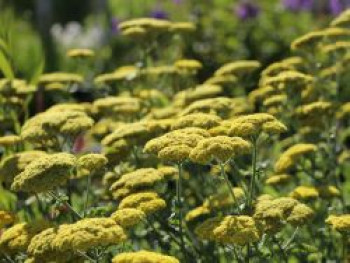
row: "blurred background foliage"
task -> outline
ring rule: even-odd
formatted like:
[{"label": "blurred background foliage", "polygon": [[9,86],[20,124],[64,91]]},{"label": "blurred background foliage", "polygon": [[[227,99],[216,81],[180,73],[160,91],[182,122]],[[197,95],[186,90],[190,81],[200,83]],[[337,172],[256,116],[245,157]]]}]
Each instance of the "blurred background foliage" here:
[{"label": "blurred background foliage", "polygon": [[257,59],[265,65],[289,55],[289,43],[296,37],[315,28],[321,28],[335,15],[350,5],[349,0],[219,0],[149,0],[145,1],[133,0],[92,0],[88,1],[70,0],[29,0],[25,1],[17,0],[10,1],[0,0],[1,38],[7,38],[11,46],[9,52],[17,76],[28,78],[32,76],[45,52],[46,61],[45,66],[47,71],[55,71],[59,69],[68,71],[72,68],[63,55],[68,48],[88,47],[97,50],[99,59],[96,63],[96,73],[111,70],[118,66],[129,63],[133,53],[130,49],[131,42],[120,37],[118,30],[118,24],[122,21],[137,17],[152,17],[168,19],[174,21],[191,21],[196,23],[198,29],[191,43],[185,51],[184,56],[201,60],[205,66],[203,71],[199,75],[199,80],[205,79],[218,65],[237,59]]}]

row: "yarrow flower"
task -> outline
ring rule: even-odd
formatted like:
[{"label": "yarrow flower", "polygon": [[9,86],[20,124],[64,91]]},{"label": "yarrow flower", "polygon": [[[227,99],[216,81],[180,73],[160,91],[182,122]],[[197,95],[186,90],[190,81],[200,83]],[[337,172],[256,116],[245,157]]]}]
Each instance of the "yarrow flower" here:
[{"label": "yarrow flower", "polygon": [[129,252],[121,253],[112,259],[112,263],[134,263],[138,262],[147,263],[179,263],[181,262],[174,257],[173,257],[149,251],[141,250],[142,251],[134,252]]},{"label": "yarrow flower", "polygon": [[117,224],[118,224],[124,228],[129,228],[135,225],[136,225],[146,218],[146,214],[142,211],[137,209],[131,208],[126,208],[124,209],[120,209],[114,212],[111,216],[111,218],[117,222]]},{"label": "yarrow flower", "polygon": [[333,229],[339,231],[340,233],[347,234],[350,232],[350,215],[348,214],[345,214],[341,215],[331,215],[326,219],[326,223],[331,225]]},{"label": "yarrow flower", "polygon": [[130,208],[138,209],[142,211],[147,215],[154,213],[165,208],[166,206],[166,202],[161,198],[160,198],[158,194],[154,192],[142,192],[138,193],[132,194],[122,199],[119,205],[119,209],[123,209]]},{"label": "yarrow flower", "polygon": [[70,175],[70,171],[74,168],[76,164],[76,160],[74,156],[70,154],[66,153],[58,153],[56,154],[51,154],[32,161],[29,165],[25,167],[24,171],[19,174],[15,177],[11,187],[15,191],[21,191],[38,193],[43,192],[54,189],[56,187],[63,184],[68,180]]}]

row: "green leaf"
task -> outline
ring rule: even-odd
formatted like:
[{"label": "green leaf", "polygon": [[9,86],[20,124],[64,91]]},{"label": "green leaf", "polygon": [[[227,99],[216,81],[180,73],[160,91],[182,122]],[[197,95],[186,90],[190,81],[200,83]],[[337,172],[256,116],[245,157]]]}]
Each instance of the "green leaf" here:
[{"label": "green leaf", "polygon": [[37,67],[34,71],[30,81],[30,84],[35,85],[38,83],[39,79],[43,72],[45,67],[45,60],[42,58],[41,58],[39,63]]},{"label": "green leaf", "polygon": [[3,50],[4,53],[8,53],[9,48],[8,47],[7,43],[1,38],[0,39],[0,50]]},{"label": "green leaf", "polygon": [[11,66],[8,60],[2,51],[0,51],[0,69],[1,71],[7,79],[13,80],[14,78],[14,74]]}]

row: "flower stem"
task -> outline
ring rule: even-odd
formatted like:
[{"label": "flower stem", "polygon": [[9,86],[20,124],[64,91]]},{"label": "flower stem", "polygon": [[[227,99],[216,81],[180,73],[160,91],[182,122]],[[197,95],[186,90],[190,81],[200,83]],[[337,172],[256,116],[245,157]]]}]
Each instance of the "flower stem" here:
[{"label": "flower stem", "polygon": [[183,231],[183,226],[182,201],[182,178],[183,168],[181,163],[179,164],[178,165],[179,177],[177,181],[176,188],[177,199],[178,207],[178,212],[179,226],[179,230],[181,246],[182,253],[183,253],[186,259],[186,263],[187,261],[187,255],[186,251],[185,246]]},{"label": "flower stem", "polygon": [[74,215],[79,219],[83,219],[83,217],[76,211],[74,209],[67,201],[63,200],[62,200],[52,192],[49,192],[49,195],[57,201],[64,204],[73,214]]},{"label": "flower stem", "polygon": [[227,175],[225,171],[224,163],[220,162],[220,169],[221,175],[225,180],[227,186],[230,194],[233,200],[234,204],[234,205],[237,209],[240,214],[241,210],[238,203],[237,199],[232,188],[231,182],[229,180]]},{"label": "flower stem", "polygon": [[85,193],[85,199],[84,204],[83,217],[85,217],[87,212],[88,203],[89,199],[89,194],[91,182],[91,175],[88,175],[87,177],[87,181]]},{"label": "flower stem", "polygon": [[248,207],[251,211],[252,209],[252,205],[255,194],[255,190],[256,172],[257,154],[257,141],[254,137],[253,141],[253,145],[252,160],[252,174],[250,183],[249,196],[248,203]]}]

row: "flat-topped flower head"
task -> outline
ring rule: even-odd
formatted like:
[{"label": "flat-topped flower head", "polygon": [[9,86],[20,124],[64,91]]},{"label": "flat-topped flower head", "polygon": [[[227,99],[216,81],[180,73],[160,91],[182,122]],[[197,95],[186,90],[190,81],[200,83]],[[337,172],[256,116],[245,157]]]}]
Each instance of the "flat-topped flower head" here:
[{"label": "flat-topped flower head", "polygon": [[91,128],[94,122],[89,116],[83,112],[77,111],[65,111],[61,112],[57,111],[49,111],[42,113],[38,114],[30,119],[23,125],[21,133],[21,137],[26,140],[32,143],[45,146],[45,143],[52,144],[56,136],[60,135],[65,136],[76,136],[86,131]]},{"label": "flat-topped flower head", "polygon": [[340,215],[331,215],[327,218],[325,222],[330,225],[331,225],[333,229],[340,232],[340,233],[347,234],[350,232],[350,214],[344,214]]},{"label": "flat-topped flower head", "polygon": [[160,198],[158,194],[154,192],[142,192],[138,193],[132,194],[122,199],[119,205],[118,209],[132,208],[141,210],[142,211],[147,215],[152,214],[159,211],[164,209],[166,206],[166,202],[161,198]]},{"label": "flat-topped flower head", "polygon": [[18,144],[22,141],[21,137],[16,135],[8,135],[4,136],[1,136],[0,139],[0,147],[9,147],[14,146]]},{"label": "flat-topped flower head", "polygon": [[334,108],[331,102],[319,101],[320,102],[315,102],[308,104],[300,106],[295,109],[295,113],[298,117],[303,118],[307,118],[314,117],[319,118],[321,113],[321,115],[329,115],[333,113]]},{"label": "flat-topped flower head", "polygon": [[46,112],[52,111],[53,112],[59,112],[72,111],[76,111],[85,113],[89,115],[90,115],[92,110],[91,108],[91,104],[89,103],[58,103],[60,104],[56,104],[47,109]]},{"label": "flat-topped flower head", "polygon": [[287,131],[287,127],[279,121],[272,115],[265,113],[257,113],[253,114],[236,117],[231,121],[231,125],[228,134],[231,136],[250,137],[259,135],[262,131],[270,134],[278,134]]},{"label": "flat-topped flower head", "polygon": [[126,196],[131,193],[135,192],[139,190],[152,189],[165,180],[164,173],[156,169],[152,168],[141,168],[132,172],[124,174],[116,181],[111,185],[110,190],[115,198],[122,198]]},{"label": "flat-topped flower head", "polygon": [[8,183],[12,183],[15,176],[22,172],[30,163],[38,158],[48,155],[45,152],[41,151],[25,151],[23,152],[17,153],[4,158],[0,164],[0,177],[1,181]]},{"label": "flat-topped flower head", "polygon": [[239,76],[249,74],[257,69],[261,67],[261,65],[259,61],[251,60],[238,60],[240,61],[236,61],[228,63],[219,68],[217,71],[215,71],[214,75],[218,76],[231,74]]},{"label": "flat-topped flower head", "polygon": [[299,143],[301,144],[296,144],[290,147],[280,155],[279,159],[276,162],[274,168],[275,172],[279,174],[281,173],[285,173],[296,165],[299,159],[305,155],[312,153],[313,153],[317,150],[317,146],[313,144],[307,144]]},{"label": "flat-topped flower head", "polygon": [[15,177],[11,187],[15,191],[33,192],[36,193],[45,192],[65,183],[69,179],[70,175],[70,171],[76,166],[76,161],[75,156],[67,153],[58,153],[56,154],[52,154],[41,157],[33,161],[27,166],[25,167],[24,171],[19,174]]},{"label": "flat-topped flower head", "polygon": [[285,104],[288,98],[287,97],[285,94],[280,94],[282,95],[274,95],[267,98],[263,101],[263,106],[268,107],[269,107],[277,106]]},{"label": "flat-topped flower head", "polygon": [[135,18],[137,19],[133,19],[125,21],[119,24],[119,28],[122,32],[130,28],[132,28],[137,27],[142,28],[148,31],[156,31],[154,32],[161,31],[167,31],[171,27],[172,23],[169,21],[163,19],[151,18]]},{"label": "flat-topped flower head", "polygon": [[215,76],[215,75],[210,78],[206,80],[204,84],[221,85],[219,86],[231,85],[236,84],[238,80],[236,76],[232,75],[221,75]]},{"label": "flat-topped flower head", "polygon": [[228,117],[233,107],[233,100],[230,98],[223,97],[219,97],[217,98],[212,98],[195,101],[185,108],[180,114],[180,116],[183,116],[188,115],[194,113],[204,113],[216,115],[222,117]]},{"label": "flat-topped flower head", "polygon": [[219,217],[215,217],[207,219],[196,227],[194,231],[196,235],[200,240],[215,241],[214,229],[218,227],[222,221],[222,217],[217,216]]},{"label": "flat-topped flower head", "polygon": [[215,240],[221,243],[226,244],[240,245],[241,246],[251,243],[256,242],[260,239],[260,237],[255,221],[252,217],[243,215],[241,216],[226,216],[213,231],[214,237]]},{"label": "flat-topped flower head", "polygon": [[136,122],[134,123],[126,123],[119,126],[111,133],[104,138],[100,143],[104,146],[108,146],[112,147],[114,144],[123,139],[134,143],[143,143],[147,138],[149,133],[145,123],[140,122]]},{"label": "flat-topped flower head", "polygon": [[187,222],[191,222],[196,220],[204,216],[206,216],[210,214],[211,212],[209,208],[208,207],[200,206],[191,210],[186,214],[185,219]]},{"label": "flat-topped flower head", "polygon": [[205,138],[210,136],[208,132],[202,129],[193,127],[189,128],[181,129],[172,131],[154,139],[148,141],[144,148],[144,152],[156,154],[159,158],[164,160],[177,162],[181,162],[188,158],[191,150],[196,146],[199,141]]},{"label": "flat-topped flower head", "polygon": [[235,156],[247,153],[250,151],[251,145],[250,143],[239,137],[216,136],[218,137],[205,138],[199,142],[196,147],[192,150],[190,154],[190,158],[193,162],[202,164],[206,164],[214,160],[218,161],[223,163],[227,161],[231,158]]},{"label": "flat-topped flower head", "polygon": [[[202,84],[197,86],[193,89],[188,89],[184,94],[184,96],[185,104],[189,104],[195,101],[204,99],[213,98],[219,96],[223,93],[223,89],[220,85],[208,84]],[[176,100],[176,95],[175,98]]]},{"label": "flat-topped flower head", "polygon": [[83,82],[83,78],[81,75],[73,73],[59,72],[55,72],[53,73],[49,73],[41,75],[39,79],[39,83],[42,84],[46,84],[55,82],[62,83],[81,83]]},{"label": "flat-topped flower head", "polygon": [[140,250],[142,251],[134,252],[127,252],[121,253],[116,256],[112,259],[112,263],[164,263],[179,263],[181,262],[174,257],[173,257],[150,251]]},{"label": "flat-topped flower head", "polygon": [[276,174],[271,176],[266,179],[265,184],[274,186],[279,185],[283,185],[289,182],[293,178],[288,174]]},{"label": "flat-topped flower head", "polygon": [[295,199],[288,197],[283,197],[275,199],[269,196],[263,196],[258,199],[255,208],[254,217],[258,225],[259,229],[265,232],[270,233],[275,233],[281,230],[285,223],[286,222],[296,226],[305,224],[309,220],[314,216],[313,210],[307,206],[301,203]]},{"label": "flat-topped flower head", "polygon": [[291,44],[291,49],[294,50],[302,50],[313,47],[323,39],[324,35],[322,31],[315,31],[307,33],[306,34],[294,40]]},{"label": "flat-topped flower head", "polygon": [[92,248],[97,247],[103,247],[118,244],[124,241],[127,237],[122,227],[117,224],[112,218],[85,218],[87,219],[82,219],[72,224],[64,224],[59,226],[57,233],[52,243],[53,247],[60,251],[86,251]]},{"label": "flat-topped flower head", "polygon": [[3,232],[0,238],[0,251],[3,251],[4,253],[12,255],[21,252],[25,253],[30,242],[33,237],[40,232],[50,226],[46,221],[40,220],[41,221],[36,221],[29,223],[18,223],[7,229]]},{"label": "flat-topped flower head", "polygon": [[337,112],[336,115],[338,119],[342,119],[344,120],[350,117],[350,102],[346,102],[348,103],[344,103]]},{"label": "flat-topped flower head", "polygon": [[184,34],[182,33],[191,33],[195,31],[196,29],[196,25],[194,23],[190,22],[173,22],[170,27],[170,31],[172,32]]},{"label": "flat-topped flower head", "polygon": [[316,187],[310,186],[299,186],[295,188],[290,194],[291,197],[300,200],[310,200],[315,199],[319,197],[319,192]]},{"label": "flat-topped flower head", "polygon": [[84,48],[78,48],[76,49],[69,49],[66,54],[67,57],[74,58],[86,58],[93,57],[95,56],[95,52],[93,50]]},{"label": "flat-topped flower head", "polygon": [[98,99],[94,101],[93,106],[97,113],[102,116],[109,117],[119,114],[129,115],[133,115],[141,110],[141,102],[138,98],[130,97],[114,97],[110,96],[105,98]]},{"label": "flat-topped flower head", "polygon": [[79,176],[93,175],[95,173],[102,170],[108,162],[107,158],[102,154],[101,154],[89,153],[91,154],[86,154],[78,158],[77,162],[77,166],[79,174]]},{"label": "flat-topped flower head", "polygon": [[128,37],[135,39],[143,38],[143,37],[147,36],[147,30],[145,28],[138,26],[133,26],[135,27],[130,27],[126,29],[121,32],[122,35]]},{"label": "flat-topped flower head", "polygon": [[129,228],[138,224],[144,220],[146,218],[146,214],[142,211],[138,209],[130,208],[125,208],[123,209],[119,209],[112,214],[111,218],[116,221],[116,223],[124,228]]},{"label": "flat-topped flower head", "polygon": [[191,59],[181,59],[176,61],[175,60],[174,66],[179,70],[191,71],[195,72],[201,69],[203,66],[201,62],[197,60]]},{"label": "flat-topped flower head", "polygon": [[178,119],[174,120],[174,122],[172,125],[172,130],[176,130],[191,127],[195,127],[205,129],[209,129],[219,125],[221,121],[221,118],[215,115],[204,113],[193,113],[183,116],[179,117]]},{"label": "flat-topped flower head", "polygon": [[274,87],[282,90],[289,86],[291,86],[293,89],[302,88],[314,82],[314,77],[310,75],[306,74],[294,70],[290,70],[288,71],[284,71],[275,76],[267,78],[266,79],[264,83],[266,85],[270,85]]}]

